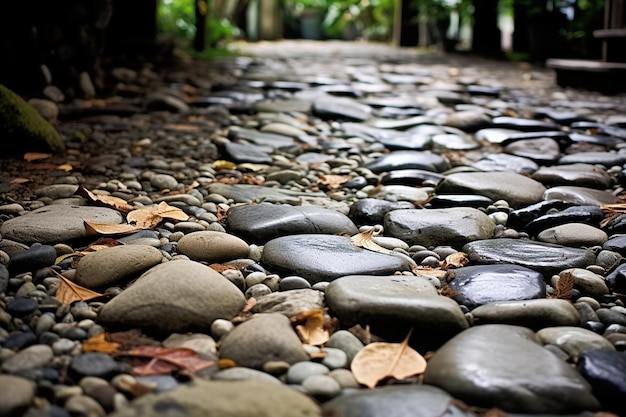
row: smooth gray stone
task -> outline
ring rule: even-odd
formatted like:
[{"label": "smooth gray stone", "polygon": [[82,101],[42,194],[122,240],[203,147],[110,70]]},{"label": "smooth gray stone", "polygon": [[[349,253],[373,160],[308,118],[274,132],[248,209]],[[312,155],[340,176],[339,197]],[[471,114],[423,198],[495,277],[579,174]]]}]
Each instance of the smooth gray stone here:
[{"label": "smooth gray stone", "polygon": [[383,173],[380,177],[380,184],[387,185],[391,185],[395,184],[400,185],[407,185],[420,186],[424,185],[429,186],[434,186],[445,177],[443,175],[424,170],[412,169],[408,169],[404,170],[396,170]]},{"label": "smooth gray stone", "polygon": [[498,128],[485,128],[477,131],[474,136],[476,140],[483,142],[487,142],[491,144],[496,144],[496,145],[501,143],[512,135],[521,132],[518,130]]},{"label": "smooth gray stone", "polygon": [[533,132],[550,131],[552,130],[557,131],[561,129],[559,125],[555,123],[542,121],[541,120],[504,116],[500,116],[492,119],[492,126],[497,127],[511,129],[515,129],[526,132]]},{"label": "smooth gray stone", "polygon": [[188,233],[179,240],[177,248],[178,252],[187,256],[191,259],[197,261],[202,261],[210,263],[221,263],[247,257],[250,249],[248,244],[240,238],[227,233],[215,231],[198,231],[196,232]]},{"label": "smooth gray stone", "polygon": [[8,270],[4,265],[0,263],[0,294],[4,294],[6,290],[8,285],[10,275]]},{"label": "smooth gray stone", "polygon": [[324,298],[324,292],[312,289],[299,289],[297,290],[291,290],[283,292],[274,292],[258,299],[251,311],[254,313],[280,313],[288,317],[292,317],[302,312],[317,309],[322,309],[325,307]]},{"label": "smooth gray stone", "polygon": [[592,395],[590,386],[575,369],[538,344],[533,332],[527,329],[515,326],[499,325],[486,325],[474,327],[458,335],[443,346],[429,362],[424,377],[424,383],[440,387],[453,396],[471,405],[488,408],[497,407],[507,412],[537,414],[558,414],[597,410],[599,406],[597,399]]},{"label": "smooth gray stone", "polygon": [[309,356],[304,349],[300,340],[292,327],[288,318],[281,314],[274,313],[258,314],[251,319],[238,325],[230,332],[222,338],[219,353],[220,359],[231,359],[239,366],[260,370],[267,361],[284,361],[290,364],[308,360]]},{"label": "smooth gray stone", "polygon": [[63,242],[87,236],[84,220],[96,223],[119,224],[123,222],[123,216],[116,210],[106,208],[86,206],[56,205],[50,205],[35,210],[24,215],[7,220],[0,227],[0,233],[4,239],[8,239],[23,243],[29,244],[37,242],[45,244],[51,244]]},{"label": "smooth gray stone", "polygon": [[390,199],[393,201],[404,201],[411,202],[415,204],[424,204],[429,200],[430,194],[426,188],[419,188],[411,186],[397,185],[385,185],[377,192],[376,197]]},{"label": "smooth gray stone", "polygon": [[213,183],[207,186],[210,193],[215,193],[232,200],[237,203],[250,203],[254,201],[261,202],[296,204],[300,203],[302,197],[322,197],[327,198],[324,193],[308,193],[253,185],[243,184],[237,184],[233,185],[217,183]]},{"label": "smooth gray stone", "polygon": [[21,377],[9,375],[0,375],[0,386],[2,386],[2,390],[0,390],[0,415],[9,417],[14,416],[22,416],[31,404],[35,397],[36,385],[33,381]]},{"label": "smooth gray stone", "polygon": [[464,305],[471,309],[490,302],[534,299],[545,298],[546,288],[543,276],[535,271],[521,266],[505,264],[501,265],[486,265],[468,266],[452,271],[454,278],[447,284],[456,294],[453,298],[460,304]]},{"label": "smooth gray stone", "polygon": [[55,200],[65,198],[70,198],[75,194],[78,189],[78,185],[66,184],[54,184],[35,189],[35,193],[39,198],[43,197],[47,197]]},{"label": "smooth gray stone", "polygon": [[355,123],[342,123],[341,127],[344,135],[349,136],[354,136],[363,138],[367,140],[381,143],[391,150],[422,150],[430,146],[431,138],[424,135],[390,129],[385,129],[373,127],[365,124]]},{"label": "smooth gray stone", "polygon": [[279,379],[267,373],[254,369],[237,366],[225,369],[224,369],[217,372],[211,376],[211,379],[217,381],[247,381],[251,380],[273,384],[282,384]]},{"label": "smooth gray stone", "polygon": [[96,251],[85,256],[80,259],[76,267],[76,282],[80,285],[89,288],[99,288],[114,285],[123,280],[134,278],[154,266],[160,263],[163,257],[159,249],[151,246],[143,245],[122,245],[108,248]]},{"label": "smooth gray stone", "polygon": [[617,202],[617,198],[611,193],[606,191],[576,186],[558,186],[547,189],[543,195],[543,200],[558,200],[583,205],[593,205],[614,204]]},{"label": "smooth gray stone", "polygon": [[483,112],[474,110],[462,110],[449,114],[444,120],[442,124],[448,126],[460,129],[467,132],[474,132],[488,126],[490,122],[490,118]]},{"label": "smooth gray stone", "polygon": [[471,241],[492,238],[496,224],[485,213],[473,208],[459,208],[430,209],[426,210],[421,209],[401,210],[392,211],[385,216],[384,223],[385,230],[388,235],[401,239],[410,245],[435,246],[451,246],[459,248]]},{"label": "smooth gray stone", "polygon": [[432,153],[416,151],[395,151],[372,160],[363,166],[375,173],[379,173],[396,170],[405,169],[420,169],[435,172],[441,172],[449,168],[449,162],[443,157]]},{"label": "smooth gray stone", "polygon": [[313,105],[312,101],[301,99],[288,99],[282,100],[270,100],[258,102],[252,104],[252,109],[258,112],[275,112],[279,113],[296,112],[308,113],[311,109]]},{"label": "smooth gray stone", "polygon": [[[569,274],[574,280],[574,287],[584,296],[592,297],[600,300],[604,295],[609,293],[609,290],[603,276],[595,273],[586,269],[578,268],[574,268],[561,271],[559,274],[559,279]],[[552,285],[555,286],[556,284],[553,279]]]},{"label": "smooth gray stone", "polygon": [[551,138],[537,138],[533,139],[519,140],[509,144],[504,147],[504,152],[513,155],[529,159],[540,164],[547,164],[554,163],[561,157],[561,153],[559,143],[555,140]]},{"label": "smooth gray stone", "polygon": [[176,260],[157,265],[146,272],[131,286],[107,303],[99,310],[98,321],[105,325],[121,327],[138,327],[164,333],[170,332],[183,332],[193,329],[205,330],[210,328],[213,321],[219,318],[230,320],[244,307],[245,297],[238,288],[222,275],[198,262],[186,260]]},{"label": "smooth gray stone", "polygon": [[228,136],[230,138],[247,141],[259,147],[258,149],[266,148],[270,151],[275,149],[288,148],[292,146],[296,143],[294,139],[287,136],[267,133],[252,129],[246,129],[237,127],[229,129]]},{"label": "smooth gray stone", "polygon": [[345,119],[360,122],[368,120],[371,116],[372,112],[372,108],[369,106],[348,98],[342,97],[323,96],[314,101],[313,108],[313,114],[323,119]]},{"label": "smooth gray stone", "polygon": [[370,198],[367,198],[357,201],[351,205],[349,215],[353,222],[358,225],[370,224],[379,224],[383,223],[385,214],[394,210],[401,210],[412,209],[415,207],[412,203],[404,201],[398,202],[393,202]]},{"label": "smooth gray stone", "polygon": [[322,417],[321,411],[318,405],[308,396],[282,385],[268,383],[264,381],[206,381],[196,377],[192,382],[184,384],[173,390],[157,394],[150,394],[139,397],[127,406],[111,414],[110,417],[151,417],[156,416],[215,417],[290,417],[296,416],[309,417]]},{"label": "smooth gray stone", "polygon": [[508,263],[523,266],[541,272],[546,278],[565,269],[578,267],[583,268],[595,263],[595,255],[591,250],[567,247],[551,244],[526,240],[499,238],[470,242],[463,247],[462,251],[468,254],[470,261],[480,264],[491,264]]},{"label": "smooth gray stone", "polygon": [[289,369],[286,374],[286,379],[285,381],[289,384],[302,384],[303,381],[310,376],[315,375],[325,375],[329,373],[330,369],[326,366],[320,363],[308,361],[304,361],[293,364]]},{"label": "smooth gray stone", "polygon": [[495,201],[498,200],[506,200],[512,208],[524,207],[539,202],[542,198],[546,188],[540,183],[520,174],[509,172],[470,172],[468,173],[458,173],[447,175],[445,179],[438,184],[436,191],[439,194],[476,194],[488,197]]},{"label": "smooth gray stone", "polygon": [[266,146],[261,146],[250,144],[228,142],[224,147],[225,154],[228,159],[236,163],[246,163],[269,164],[273,161]]},{"label": "smooth gray stone", "polygon": [[539,241],[573,247],[590,247],[603,245],[608,239],[608,235],[600,229],[583,223],[567,223],[567,224],[555,226],[542,231],[536,236]]},{"label": "smooth gray stone", "polygon": [[472,314],[476,323],[485,324],[507,324],[523,326],[533,329],[541,329],[546,327],[561,326],[575,326],[580,324],[580,317],[577,310],[569,301],[558,299],[531,299],[533,300],[510,301],[499,301],[485,304],[472,310]]},{"label": "smooth gray stone", "polygon": [[611,185],[611,176],[608,175],[605,170],[600,169],[595,166],[587,164],[576,163],[571,165],[565,165],[546,167],[542,167],[533,173],[532,178],[547,186],[556,186],[571,185],[599,189],[608,189]]},{"label": "smooth gray stone", "polygon": [[468,151],[480,148],[480,144],[470,137],[472,136],[449,133],[433,135],[432,142],[433,148],[439,150],[462,151]]},{"label": "smooth gray stone", "polygon": [[578,327],[566,326],[560,326],[558,327],[552,327],[539,330],[536,335],[543,344],[549,344],[557,346],[568,354],[573,362],[577,363],[581,354],[589,350],[602,349],[615,351],[615,347],[604,337],[592,331]]},{"label": "smooth gray stone", "polygon": [[626,163],[626,155],[621,153],[607,152],[580,152],[578,153],[568,154],[560,158],[559,163],[560,165],[576,163],[591,164],[603,165],[607,167],[616,166],[620,166]]},{"label": "smooth gray stone", "polygon": [[374,127],[385,129],[397,129],[402,130],[410,128],[424,124],[434,124],[434,120],[428,116],[418,116],[412,117],[405,119],[389,119],[385,118],[375,119],[371,119],[367,121],[367,125]]},{"label": "smooth gray stone", "polygon": [[456,406],[453,398],[445,390],[429,385],[396,385],[377,388],[373,390],[359,390],[345,394],[323,404],[322,408],[325,415],[337,417],[431,417],[435,416],[458,417],[471,417],[475,415],[465,408]]},{"label": "smooth gray stone", "polygon": [[11,257],[8,267],[12,275],[16,275],[28,271],[35,271],[39,269],[53,265],[57,257],[56,251],[54,247],[50,245],[40,245],[36,244],[25,251],[18,253]]},{"label": "smooth gray stone", "polygon": [[344,234],[353,235],[358,233],[358,229],[348,217],[336,211],[319,207],[309,206],[297,206],[266,204],[257,204],[233,207],[228,212],[227,224],[230,231],[249,242],[264,243],[276,237],[298,234]]},{"label": "smooth gray stone", "polygon": [[36,344],[23,349],[3,361],[1,368],[3,372],[10,373],[17,373],[36,368],[41,368],[47,365],[53,360],[54,356],[53,350],[50,346],[42,344]]},{"label": "smooth gray stone", "polygon": [[537,164],[530,159],[523,157],[505,154],[491,154],[482,158],[470,166],[485,172],[502,171],[509,171],[521,174],[531,174],[539,168]]},{"label": "smooth gray stone", "polygon": [[411,343],[422,349],[432,349],[438,347],[455,335],[468,327],[468,323],[457,303],[446,297],[438,295],[436,288],[426,279],[421,277],[355,275],[341,277],[330,283],[325,293],[327,304],[332,314],[340,319],[342,325],[349,326],[356,324],[370,325],[373,333],[394,340],[402,340],[410,328],[415,329]]},{"label": "smooth gray stone", "polygon": [[[398,256],[384,254],[356,247],[350,241],[349,237],[329,235],[316,235],[306,234],[300,235],[286,236],[274,239],[265,244],[261,263],[268,269],[280,273],[300,276],[306,279],[312,284],[322,281],[330,281],[342,276],[360,274],[388,275],[398,271],[406,271],[411,269],[408,261]],[[337,262],[338,258],[342,262]]]}]

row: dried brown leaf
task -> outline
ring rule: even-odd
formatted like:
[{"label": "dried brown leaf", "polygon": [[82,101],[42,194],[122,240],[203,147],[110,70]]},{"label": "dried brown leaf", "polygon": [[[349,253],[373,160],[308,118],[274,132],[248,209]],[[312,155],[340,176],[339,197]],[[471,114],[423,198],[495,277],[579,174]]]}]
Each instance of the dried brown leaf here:
[{"label": "dried brown leaf", "polygon": [[83,352],[96,352],[110,354],[117,352],[121,346],[119,343],[112,342],[106,339],[106,333],[101,333],[88,339],[82,344],[82,348]]},{"label": "dried brown leaf", "polygon": [[444,296],[449,298],[453,298],[457,296],[459,293],[447,286],[445,286],[438,291],[439,295]]},{"label": "dried brown leaf", "polygon": [[356,380],[360,383],[370,388],[374,388],[381,381],[388,378],[394,378],[398,380],[402,380],[412,376],[421,374],[426,370],[427,362],[419,353],[408,346],[408,344],[412,330],[411,330],[403,342],[399,343],[375,342],[367,345],[357,353],[352,362],[351,369]]},{"label": "dried brown leaf", "polygon": [[92,222],[85,220],[83,220],[88,235],[114,235],[127,234],[139,231],[142,228],[133,225],[127,224],[104,224]]},{"label": "dried brown leaf", "polygon": [[327,342],[330,336],[329,332],[325,328],[324,311],[320,309],[313,309],[300,313],[293,318],[292,317],[292,322],[294,321],[304,323],[296,325],[296,331],[302,342],[306,344],[317,346],[322,345]]},{"label": "dried brown leaf", "polygon": [[202,358],[197,352],[187,348],[166,348],[154,346],[143,346],[121,353],[126,356],[146,358],[147,362],[142,365],[133,367],[131,373],[142,376],[167,374],[176,369],[184,370],[193,374],[201,370],[214,365],[215,361]]},{"label": "dried brown leaf", "polygon": [[246,302],[246,303],[242,309],[241,313],[244,314],[246,314],[250,312],[254,307],[257,303],[257,302],[256,298],[252,297],[250,297]]},{"label": "dried brown leaf", "polygon": [[107,334],[107,339],[113,342],[118,343],[122,346],[120,350],[127,351],[138,347],[145,346],[160,346],[159,342],[143,334],[140,330],[136,329],[130,329],[132,330],[110,333]]},{"label": "dried brown leaf", "polygon": [[10,184],[22,184],[26,183],[31,182],[31,179],[25,178],[15,178],[11,180],[10,179]]},{"label": "dried brown leaf", "polygon": [[379,245],[373,241],[373,236],[375,232],[374,227],[368,230],[360,233],[351,237],[350,241],[354,246],[385,254],[391,254],[392,251],[383,247]]},{"label": "dried brown leaf", "polygon": [[135,207],[129,204],[124,200],[120,198],[106,195],[102,196],[97,195],[88,190],[81,186],[80,185],[76,193],[92,202],[104,205],[118,210],[126,213],[131,211],[135,209]]},{"label": "dried brown leaf", "polygon": [[188,220],[189,216],[184,213],[181,209],[171,206],[164,202],[162,202],[155,206],[134,210],[127,214],[127,222],[141,228],[155,228],[159,223],[165,219],[184,221]]},{"label": "dried brown leaf", "polygon": [[63,171],[67,172],[71,172],[74,168],[71,164],[65,163],[67,164],[64,164],[57,166],[57,169]]},{"label": "dried brown leaf", "polygon": [[349,181],[351,178],[350,176],[340,175],[322,175],[319,179],[318,183],[325,185],[328,189],[332,190],[338,188],[343,184]]},{"label": "dried brown leaf", "polygon": [[456,252],[446,257],[441,265],[441,270],[447,270],[451,268],[461,268],[469,263],[469,259],[467,254],[463,252]]},{"label": "dried brown leaf", "polygon": [[29,162],[30,162],[38,160],[42,160],[50,158],[52,154],[45,153],[31,152],[27,152],[29,153],[25,153],[23,159]]},{"label": "dried brown leaf", "polygon": [[556,285],[554,298],[568,300],[570,300],[572,296],[572,292],[575,284],[575,280],[571,272],[566,272],[560,275]]},{"label": "dried brown leaf", "polygon": [[54,272],[56,276],[61,279],[61,284],[56,293],[55,297],[63,304],[70,304],[76,301],[86,301],[103,296],[103,294],[98,293],[74,283],[55,271]]}]

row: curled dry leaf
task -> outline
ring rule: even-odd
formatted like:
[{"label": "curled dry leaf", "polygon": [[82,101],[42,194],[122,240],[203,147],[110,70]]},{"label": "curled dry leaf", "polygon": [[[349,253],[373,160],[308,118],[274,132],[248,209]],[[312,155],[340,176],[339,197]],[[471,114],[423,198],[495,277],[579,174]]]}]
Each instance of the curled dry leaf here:
[{"label": "curled dry leaf", "polygon": [[71,172],[74,168],[71,164],[65,163],[67,164],[64,164],[57,166],[57,169],[63,171],[67,172]]},{"label": "curled dry leaf", "polygon": [[461,268],[469,263],[469,259],[467,254],[463,252],[456,252],[446,257],[441,265],[441,270],[447,270],[451,268]]},{"label": "curled dry leaf", "polygon": [[83,287],[74,283],[55,271],[54,272],[56,276],[61,279],[61,284],[56,293],[55,297],[63,304],[70,304],[76,301],[85,301],[100,297],[103,295]]},{"label": "curled dry leaf", "polygon": [[42,160],[50,158],[53,155],[46,153],[29,152],[24,154],[24,160],[30,162],[38,160]]},{"label": "curled dry leaf", "polygon": [[419,353],[407,345],[412,331],[412,329],[402,343],[395,343],[377,342],[369,344],[359,351],[352,361],[351,368],[355,378],[358,382],[370,388],[374,388],[381,381],[388,378],[393,378],[400,380],[413,376],[421,374],[425,371],[427,365],[426,361]]},{"label": "curled dry leaf", "polygon": [[313,309],[298,314],[290,319],[294,323],[304,323],[302,324],[297,324],[295,328],[298,335],[303,343],[316,346],[322,345],[327,342],[330,336],[329,331],[325,328],[324,311],[320,309]]},{"label": "curled dry leaf", "polygon": [[129,212],[135,209],[135,207],[129,204],[124,200],[120,198],[106,195],[102,196],[97,195],[88,190],[81,186],[80,185],[76,193],[92,202],[101,204],[118,210],[124,212]]},{"label": "curled dry leaf", "polygon": [[368,230],[360,233],[351,237],[351,241],[352,245],[366,249],[376,252],[387,254],[391,254],[392,251],[383,247],[379,245],[373,241],[373,237],[375,232],[375,227]]},{"label": "curled dry leaf", "polygon": [[92,222],[85,220],[83,220],[86,229],[87,235],[116,235],[133,233],[141,230],[141,228],[133,225],[127,224],[104,224]]},{"label": "curled dry leaf", "polygon": [[187,348],[166,348],[154,346],[143,346],[121,353],[122,355],[147,359],[145,364],[133,367],[131,373],[142,376],[167,374],[177,369],[181,369],[193,374],[201,370],[214,365],[215,361],[204,359],[196,352]]},{"label": "curled dry leaf", "polygon": [[117,352],[121,346],[119,343],[109,341],[106,337],[106,333],[101,333],[88,339],[82,344],[82,349],[84,353],[91,352],[96,352],[110,354]]},{"label": "curled dry leaf", "polygon": [[322,175],[319,179],[319,183],[327,186],[328,189],[332,190],[338,188],[343,184],[349,181],[351,178],[350,176],[340,175]]},{"label": "curled dry leaf", "polygon": [[127,222],[141,228],[155,228],[159,223],[165,219],[181,221],[186,221],[190,217],[184,213],[181,209],[171,206],[164,202],[162,202],[157,205],[147,208],[138,209],[132,211],[127,214]]}]

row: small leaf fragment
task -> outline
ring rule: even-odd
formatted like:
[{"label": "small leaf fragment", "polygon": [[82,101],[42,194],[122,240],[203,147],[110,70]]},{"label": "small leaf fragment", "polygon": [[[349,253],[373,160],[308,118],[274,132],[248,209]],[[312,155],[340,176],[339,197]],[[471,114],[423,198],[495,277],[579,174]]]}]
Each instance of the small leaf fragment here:
[{"label": "small leaf fragment", "polygon": [[24,160],[30,162],[38,160],[42,160],[50,158],[52,155],[47,153],[29,152],[24,154]]},{"label": "small leaf fragment", "polygon": [[560,275],[556,284],[556,292],[554,296],[557,299],[570,300],[572,296],[572,292],[574,288],[575,283],[575,279],[572,272],[568,271]]},{"label": "small leaf fragment", "polygon": [[422,374],[426,369],[427,364],[425,359],[419,353],[408,346],[408,343],[412,332],[411,330],[402,343],[373,342],[367,345],[357,353],[352,362],[351,369],[356,380],[360,383],[370,388],[374,388],[381,381],[387,378],[394,378],[398,380],[402,380],[412,376]]},{"label": "small leaf fragment", "polygon": [[96,352],[110,354],[117,352],[120,348],[121,345],[118,343],[112,342],[106,339],[106,333],[103,332],[86,340],[82,345],[83,352]]},{"label": "small leaf fragment", "polygon": [[133,368],[132,373],[136,375],[158,375],[171,372],[172,370],[181,369],[189,372],[193,374],[208,367],[215,365],[215,361],[204,359],[199,354],[192,350],[187,348],[166,348],[154,346],[142,346],[122,353],[123,355],[135,357],[148,358],[147,363]]},{"label": "small leaf fragment", "polygon": [[70,304],[76,301],[86,301],[103,296],[103,294],[98,293],[74,283],[55,271],[54,270],[56,276],[61,279],[61,285],[58,289],[55,296],[63,304]]},{"label": "small leaf fragment", "polygon": [[303,324],[298,324],[295,328],[298,335],[303,343],[316,346],[322,345],[327,342],[330,336],[329,331],[325,328],[324,311],[320,309],[313,309],[300,313],[292,318],[292,322],[303,322]]},{"label": "small leaf fragment", "polygon": [[340,187],[343,184],[349,181],[351,178],[350,176],[340,175],[332,175],[322,175],[319,179],[319,183],[325,185],[328,189],[333,190]]},{"label": "small leaf fragment", "polygon": [[391,254],[393,252],[391,250],[384,248],[373,241],[373,237],[375,232],[375,227],[368,230],[360,233],[351,237],[350,242],[351,240],[352,245],[366,249],[376,252],[387,254]]},{"label": "small leaf fragment", "polygon": [[461,268],[469,263],[469,259],[467,254],[463,252],[457,252],[447,256],[444,260],[441,265],[441,270],[447,270],[451,268]]},{"label": "small leaf fragment", "polygon": [[85,220],[83,220],[88,235],[112,235],[127,234],[135,232],[140,230],[143,228],[128,224],[105,224],[92,222]]}]

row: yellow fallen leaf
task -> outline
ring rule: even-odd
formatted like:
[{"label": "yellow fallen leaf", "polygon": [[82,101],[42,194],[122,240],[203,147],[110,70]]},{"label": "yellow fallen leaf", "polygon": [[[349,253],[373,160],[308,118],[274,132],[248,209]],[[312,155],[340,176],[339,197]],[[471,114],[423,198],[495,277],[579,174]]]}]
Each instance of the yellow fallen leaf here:
[{"label": "yellow fallen leaf", "polygon": [[73,166],[69,164],[65,163],[67,164],[64,164],[57,166],[57,169],[62,170],[60,171],[70,172],[73,170]]},{"label": "yellow fallen leaf", "polygon": [[74,283],[55,271],[54,272],[56,276],[61,279],[61,285],[57,291],[55,297],[63,304],[70,304],[76,301],[85,301],[100,297],[103,295],[83,287]]},{"label": "yellow fallen leaf", "polygon": [[128,224],[104,224],[92,222],[82,219],[85,225],[86,231],[88,235],[110,235],[127,234],[132,233],[138,231],[143,228]]},{"label": "yellow fallen leaf", "polygon": [[463,252],[457,252],[447,256],[444,260],[441,265],[441,270],[447,270],[451,268],[461,268],[469,263],[468,255]]},{"label": "yellow fallen leaf", "polygon": [[387,254],[391,254],[393,251],[382,247],[374,242],[372,238],[375,233],[375,227],[360,233],[351,237],[351,241],[352,245],[366,249],[376,252]]},{"label": "yellow fallen leaf", "polygon": [[324,327],[324,312],[320,309],[315,309],[313,310],[309,310],[299,314],[292,319],[294,319],[299,322],[304,322],[304,324],[296,325],[296,331],[302,342],[306,344],[317,346],[322,345],[327,342],[330,336],[328,331]]},{"label": "yellow fallen leaf", "polygon": [[213,163],[213,168],[217,170],[234,170],[237,166],[236,164],[230,161],[224,160],[218,160]]},{"label": "yellow fallen leaf", "polygon": [[86,340],[82,345],[82,349],[84,353],[91,352],[98,352],[102,353],[111,354],[116,352],[120,349],[121,345],[119,343],[108,341],[106,338],[106,334],[103,332]]},{"label": "yellow fallen leaf", "polygon": [[46,159],[51,157],[53,155],[46,153],[29,152],[24,154],[24,160],[25,160],[29,162]]},{"label": "yellow fallen leaf", "polygon": [[381,381],[387,378],[393,378],[400,380],[423,373],[426,369],[427,363],[423,356],[407,345],[412,332],[412,329],[402,343],[397,343],[375,342],[367,345],[357,353],[351,364],[351,369],[356,380],[360,383],[370,388],[374,388]]}]

